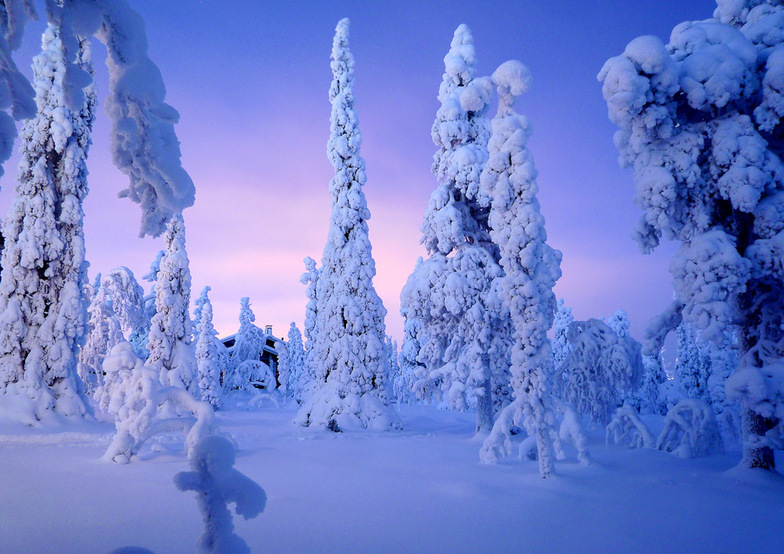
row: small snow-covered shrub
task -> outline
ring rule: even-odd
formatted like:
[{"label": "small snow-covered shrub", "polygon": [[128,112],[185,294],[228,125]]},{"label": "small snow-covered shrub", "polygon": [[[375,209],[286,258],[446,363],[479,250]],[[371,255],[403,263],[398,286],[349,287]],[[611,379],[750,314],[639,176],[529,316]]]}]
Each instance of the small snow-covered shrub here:
[{"label": "small snow-covered shrub", "polygon": [[[184,389],[172,386],[163,388],[158,379],[158,372],[143,363],[133,352],[132,346],[127,342],[121,342],[113,348],[104,362],[106,372],[117,374],[107,410],[116,416],[116,433],[103,458],[120,463],[128,463],[146,441],[157,434],[181,430],[185,436],[186,451],[190,452],[200,438],[214,432],[214,411],[208,403],[199,401]],[[180,417],[166,417],[160,409],[167,405],[184,412],[190,412],[194,416]]]},{"label": "small snow-covered shrub", "polygon": [[195,491],[206,529],[197,542],[198,551],[202,553],[250,553],[247,544],[235,533],[231,514],[227,505],[235,502],[235,512],[247,519],[256,517],[265,510],[267,499],[265,492],[258,484],[234,468],[236,451],[231,442],[225,438],[217,435],[210,435],[201,438],[191,451],[189,458],[192,471],[177,473],[174,478],[175,485],[180,491]]},{"label": "small snow-covered shrub", "polygon": [[680,457],[687,458],[710,455],[723,452],[723,443],[715,417],[711,408],[706,402],[696,399],[684,399],[671,409],[666,415],[664,427],[657,440],[656,449],[670,452]]},{"label": "small snow-covered shrub", "polygon": [[588,446],[588,439],[585,433],[579,414],[570,407],[566,407],[559,431],[559,437],[561,441],[570,441],[577,451],[578,461],[583,465],[589,465],[591,461]]},{"label": "small snow-covered shrub", "polygon": [[257,360],[245,360],[235,367],[234,371],[230,374],[229,378],[224,384],[225,390],[252,390],[257,386],[270,390],[274,390],[276,385],[275,377],[269,366],[262,362]]},{"label": "small snow-covered shrub", "polygon": [[630,448],[656,448],[655,439],[645,423],[640,419],[636,410],[628,404],[625,404],[616,410],[614,415],[607,427],[606,432],[606,441],[608,445],[612,437],[612,443],[619,444],[625,444]]}]

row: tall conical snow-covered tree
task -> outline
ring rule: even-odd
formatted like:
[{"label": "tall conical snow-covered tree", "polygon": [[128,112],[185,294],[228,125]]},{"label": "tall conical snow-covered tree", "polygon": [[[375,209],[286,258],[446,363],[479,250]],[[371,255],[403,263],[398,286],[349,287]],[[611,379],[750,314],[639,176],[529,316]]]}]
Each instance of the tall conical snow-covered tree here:
[{"label": "tall conical snow-covered tree", "polygon": [[213,312],[211,303],[208,296],[209,287],[205,287],[201,296],[201,308],[198,332],[199,339],[196,345],[196,356],[198,371],[198,383],[201,400],[208,403],[216,410],[221,407],[221,372],[225,370],[227,358],[226,349],[217,337],[217,333],[213,325]]},{"label": "tall conical snow-covered tree", "polygon": [[79,353],[77,371],[88,393],[94,393],[98,387],[103,386],[103,374],[102,365],[105,358],[112,348],[120,342],[124,341],[121,324],[114,311],[111,298],[105,288],[101,287],[94,293],[88,309],[89,319],[88,324],[89,330],[86,336],[86,340]]},{"label": "tall conical snow-covered tree", "polygon": [[366,181],[365,164],[359,153],[361,140],[353,94],[354,60],[348,45],[348,18],[338,22],[333,43],[331,64],[333,79],[329,93],[332,106],[330,131],[327,152],[336,173],[330,183],[332,210],[328,237],[317,282],[317,296],[315,360],[316,390],[302,405],[295,421],[303,425],[325,426],[333,430],[356,428],[390,429],[399,427],[397,415],[389,405],[384,380],[387,374],[384,344],[386,311],[372,284],[375,270],[368,233],[368,220],[370,215],[362,188]]},{"label": "tall conical snow-covered tree", "polygon": [[[49,25],[43,35],[41,53],[35,58],[33,66],[38,114],[24,125],[22,132],[23,144],[15,199],[4,225],[5,246],[2,255],[2,277],[0,283],[0,390],[4,396],[18,396],[17,409],[5,412],[12,418],[32,425],[52,413],[81,417],[88,409],[77,373],[77,355],[86,333],[87,318],[85,292],[87,282],[82,203],[88,192],[86,162],[95,107],[95,91],[91,85],[85,92],[84,101],[79,111],[72,110],[66,101],[63,83],[66,67],[59,27]],[[92,72],[88,41],[79,41],[78,64],[85,72]]]},{"label": "tall conical snow-covered tree", "polygon": [[727,397],[742,404],[744,452],[742,466],[774,469],[773,446],[784,438],[784,273],[781,262],[784,251],[784,148],[782,144],[784,93],[781,84],[784,71],[784,34],[780,32],[784,8],[779,0],[719,0],[712,20],[684,22],[674,28],[667,45],[653,35],[633,39],[622,54],[607,61],[599,74],[611,121],[619,127],[614,138],[624,165],[634,168],[635,199],[644,211],[636,236],[645,253],[654,250],[663,238],[682,243],[670,266],[676,297],[676,309],[708,340],[723,342],[728,328],[738,325],[740,353],[739,367],[726,383]]},{"label": "tall conical snow-covered tree", "polygon": [[[498,113],[492,121],[493,132],[489,144],[490,157],[481,178],[482,193],[490,202],[491,237],[498,246],[505,275],[501,281],[501,294],[509,309],[514,329],[511,363],[512,384],[515,400],[510,407],[523,415],[525,430],[536,439],[540,473],[544,479],[551,475],[553,468],[550,418],[551,400],[546,378],[552,371],[551,345],[547,334],[553,324],[557,301],[552,290],[560,274],[561,253],[547,245],[544,219],[540,212],[537,196],[536,170],[526,142],[532,130],[526,117],[516,114],[512,106],[516,98],[529,88],[530,72],[521,62],[512,60],[504,63],[493,73],[492,79],[498,90]],[[484,462],[496,460],[501,430],[494,429],[485,442],[480,455]],[[499,417],[497,427],[508,424]]]},{"label": "tall conical snow-covered tree", "polygon": [[[264,331],[254,324],[256,318],[250,306],[250,301],[247,296],[240,299],[240,307],[239,320],[240,326],[235,338],[235,342],[230,354],[229,367],[224,384],[228,389],[248,386],[251,381],[258,382],[264,380],[264,376],[259,373],[261,366],[257,364],[249,364],[245,362],[260,362],[266,342]],[[239,374],[240,368],[243,373]]]},{"label": "tall conical snow-covered tree", "polygon": [[192,343],[192,334],[189,310],[191,280],[188,257],[185,248],[185,229],[182,214],[177,214],[168,222],[164,238],[166,247],[165,254],[161,260],[157,281],[155,287],[156,298],[155,302],[156,312],[152,319],[148,343],[149,357],[146,363],[158,372],[161,383],[165,386],[179,386],[198,396],[197,368]]},{"label": "tall conical snow-covered tree", "polygon": [[209,302],[208,295],[212,287],[208,286],[205,286],[202,290],[199,296],[195,301],[194,316],[192,321],[193,333],[193,340],[194,344],[198,343],[200,324],[201,323],[203,307],[205,303]]},{"label": "tall conical snow-covered tree", "polygon": [[488,157],[487,142],[490,134],[486,113],[493,87],[487,77],[476,78],[476,58],[472,35],[467,25],[460,25],[455,32],[449,52],[444,59],[445,69],[438,97],[441,104],[432,129],[432,138],[438,149],[434,157],[433,172],[440,184],[431,195],[422,227],[422,242],[428,250],[429,257],[417,265],[401,293],[401,314],[408,320],[417,320],[417,336],[407,335],[403,348],[409,358],[416,344],[416,361],[420,364],[415,386],[421,396],[435,388],[450,407],[463,410],[476,404],[478,432],[489,432],[494,416],[494,391],[504,391],[509,379],[505,361],[509,334],[508,313],[499,298],[496,281],[504,274],[498,263],[498,251],[490,238],[487,222],[487,207],[480,204],[478,196],[481,172]]}]

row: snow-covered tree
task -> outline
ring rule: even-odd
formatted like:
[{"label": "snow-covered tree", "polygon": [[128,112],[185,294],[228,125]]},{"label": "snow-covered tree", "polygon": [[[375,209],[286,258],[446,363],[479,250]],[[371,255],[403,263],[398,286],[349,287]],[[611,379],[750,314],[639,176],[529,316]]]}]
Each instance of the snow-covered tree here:
[{"label": "snow-covered tree", "polygon": [[391,336],[387,335],[385,337],[385,352],[387,359],[388,374],[385,380],[388,388],[388,397],[391,400],[399,401],[396,391],[395,383],[399,379],[401,375],[400,371],[399,356],[397,341],[393,340]]},{"label": "snow-covered tree", "polygon": [[156,312],[155,304],[156,300],[155,283],[157,282],[161,261],[166,253],[164,250],[160,250],[151,264],[149,272],[142,277],[143,280],[151,284],[150,291],[142,297],[142,308],[143,315],[142,326],[129,335],[128,340],[133,346],[135,354],[145,361],[149,356],[149,352],[148,348],[149,336],[152,320]]},{"label": "snow-covered tree", "polygon": [[128,337],[135,337],[144,333],[146,325],[144,307],[144,291],[136,280],[132,271],[128,267],[121,266],[112,270],[102,277],[101,287],[106,289],[105,295],[111,300],[113,309],[120,323],[124,335]]},{"label": "snow-covered tree", "polygon": [[[412,317],[406,317],[404,321],[404,339],[400,354],[400,375],[393,385],[398,403],[407,403],[418,399],[426,403],[430,403],[432,396],[432,390],[427,389],[415,390],[416,375],[423,372],[424,368],[417,358],[420,348],[418,340],[421,325],[419,321]],[[429,384],[430,380],[424,381]]]},{"label": "snow-covered tree", "polygon": [[397,416],[389,406],[384,379],[387,373],[383,342],[385,333],[384,318],[386,311],[372,284],[375,270],[368,233],[367,221],[370,217],[362,187],[366,180],[364,162],[359,153],[361,141],[353,94],[354,60],[348,46],[348,18],[338,22],[333,43],[331,62],[333,78],[329,93],[332,106],[330,132],[327,149],[335,174],[330,183],[332,213],[329,232],[317,281],[315,339],[315,360],[309,357],[309,363],[315,363],[316,390],[303,403],[295,421],[303,425],[328,426],[332,429],[364,427],[387,429],[399,427]]},{"label": "snow-covered tree", "polygon": [[677,348],[675,366],[675,377],[684,397],[689,398],[707,400],[707,382],[709,374],[709,361],[703,353],[699,343],[698,335],[693,326],[683,321],[676,329]]},{"label": "snow-covered tree", "polygon": [[572,347],[568,340],[568,330],[569,326],[574,320],[571,308],[567,307],[563,299],[558,299],[556,311],[553,326],[553,338],[552,342],[553,364],[554,371],[558,372],[563,362],[572,351]]},{"label": "snow-covered tree", "polygon": [[91,394],[104,384],[102,365],[104,359],[113,346],[124,340],[121,324],[113,309],[112,301],[106,289],[101,287],[94,293],[88,309],[89,318],[88,323],[89,330],[87,334],[85,343],[80,350],[78,360],[78,374],[84,383],[87,392]]},{"label": "snow-covered tree", "polygon": [[[550,341],[547,334],[553,324],[557,301],[552,290],[560,274],[561,253],[547,245],[544,219],[540,211],[537,196],[536,169],[526,143],[531,131],[528,119],[514,112],[513,105],[516,98],[529,88],[530,72],[521,62],[513,60],[501,64],[493,74],[492,79],[498,91],[498,113],[492,121],[493,133],[489,142],[490,157],[481,177],[481,191],[490,204],[491,238],[500,250],[500,262],[506,275],[500,280],[502,300],[508,305],[513,328],[513,343],[511,355],[511,383],[515,399],[511,409],[524,416],[525,430],[536,440],[540,473],[546,479],[553,471],[551,427],[548,414],[552,403],[547,381],[553,366]],[[495,456],[489,452],[497,446],[491,433],[479,454],[483,461],[493,461]]]},{"label": "snow-covered tree", "polygon": [[291,322],[286,342],[280,341],[276,343],[276,348],[278,352],[279,363],[278,367],[280,386],[286,395],[299,398],[300,394],[301,381],[305,362],[305,352],[302,338],[302,334],[294,322]]},{"label": "snow-covered tree", "polygon": [[644,210],[637,237],[645,252],[651,252],[663,238],[683,243],[671,266],[675,291],[684,318],[708,340],[723,341],[726,330],[736,324],[739,331],[740,357],[738,368],[727,384],[728,395],[742,403],[744,451],[742,466],[772,469],[775,464],[772,448],[780,436],[784,414],[784,395],[781,359],[784,352],[784,273],[780,261],[784,252],[784,171],[782,143],[784,36],[780,31],[784,8],[778,0],[719,0],[713,19],[681,23],[672,30],[669,45],[652,36],[639,37],[628,44],[623,54],[608,60],[599,74],[611,121],[619,127],[615,137],[622,165],[633,167],[637,201]]},{"label": "snow-covered tree", "polygon": [[197,542],[198,552],[207,554],[214,553],[250,554],[250,550],[245,542],[235,534],[231,514],[226,504],[234,503],[236,513],[247,519],[254,518],[264,510],[267,500],[266,493],[258,484],[234,468],[236,449],[228,439],[218,435],[207,435],[196,444],[189,457],[192,471],[175,474],[174,481],[179,490],[196,492],[205,528],[204,533]]},{"label": "snow-covered tree", "polygon": [[[48,412],[82,416],[88,409],[77,374],[77,355],[86,334],[87,318],[85,290],[87,284],[82,203],[88,192],[86,162],[96,101],[94,87],[90,86],[78,110],[71,109],[65,98],[64,84],[66,64],[59,26],[49,25],[43,35],[41,53],[35,58],[33,66],[37,109],[36,117],[27,121],[22,130],[23,145],[15,199],[4,224],[3,272],[0,282],[0,388],[5,394],[19,397],[17,411],[11,417],[31,424],[44,418]],[[79,41],[77,64],[87,75],[92,70],[88,41]]]},{"label": "snow-covered tree", "polygon": [[318,280],[319,272],[315,260],[307,256],[304,260],[306,270],[299,279],[306,287],[306,295],[308,299],[306,306],[304,325],[304,335],[306,341],[304,345],[305,351],[304,366],[299,381],[299,386],[295,394],[295,399],[300,403],[316,388],[316,370],[318,355],[316,351],[318,330],[317,331],[318,289]]},{"label": "snow-covered tree", "polygon": [[574,321],[569,327],[568,340],[572,347],[572,351],[564,361],[554,380],[554,392],[562,401],[576,409],[580,414],[589,416],[592,422],[605,425],[610,421],[612,415],[630,393],[639,386],[642,374],[641,345],[628,335],[620,338],[605,322],[595,319],[586,321]]},{"label": "snow-covered tree", "polygon": [[494,399],[494,391],[505,395],[509,378],[505,356],[509,346],[508,311],[499,298],[496,280],[503,275],[496,246],[491,242],[487,219],[488,209],[478,197],[481,172],[488,158],[487,145],[490,132],[486,113],[493,87],[487,77],[476,78],[476,58],[472,35],[467,25],[460,25],[455,31],[449,51],[444,59],[445,70],[437,99],[441,104],[432,128],[432,138],[438,149],[434,156],[433,171],[439,184],[431,196],[424,218],[421,241],[428,250],[429,258],[417,264],[401,293],[401,314],[408,320],[415,320],[416,335],[406,334],[404,348],[411,362],[418,366],[415,388],[423,395],[434,388],[449,407],[462,410],[476,406],[478,432],[488,432],[493,424],[495,407],[507,403],[507,399]]},{"label": "snow-covered tree", "polygon": [[244,388],[252,381],[264,381],[264,376],[253,371],[261,366],[244,363],[248,362],[260,362],[266,341],[265,332],[254,324],[255,316],[250,306],[249,297],[242,297],[239,318],[240,326],[235,338],[235,342],[230,354],[229,367],[224,385],[229,389],[236,388]]},{"label": "snow-covered tree", "polygon": [[228,357],[225,346],[217,337],[217,333],[213,325],[213,312],[211,303],[208,296],[209,287],[205,287],[201,296],[200,312],[198,334],[199,338],[196,344],[196,355],[198,382],[201,400],[207,402],[216,410],[221,407],[221,374],[227,366]]},{"label": "snow-covered tree", "polygon": [[164,238],[166,250],[161,262],[155,287],[156,298],[155,303],[156,313],[152,319],[149,335],[148,347],[150,354],[146,363],[158,372],[161,383],[165,386],[179,386],[199,396],[196,361],[193,350],[191,324],[189,310],[191,280],[188,257],[185,248],[185,229],[182,214],[177,214],[169,221]]},{"label": "snow-covered tree", "polygon": [[205,286],[202,290],[198,298],[195,300],[194,315],[192,322],[193,334],[193,343],[198,343],[203,307],[205,303],[209,302],[208,295],[211,288],[210,286]]},{"label": "snow-covered tree", "polygon": [[607,318],[605,322],[616,335],[620,338],[623,338],[630,335],[630,323],[628,315],[626,311],[622,309],[618,309],[614,314]]}]

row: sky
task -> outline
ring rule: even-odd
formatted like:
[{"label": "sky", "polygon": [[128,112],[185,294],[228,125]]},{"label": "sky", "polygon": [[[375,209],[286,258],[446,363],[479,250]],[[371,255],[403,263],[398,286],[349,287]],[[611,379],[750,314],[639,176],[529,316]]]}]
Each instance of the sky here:
[{"label": "sky", "polygon": [[[519,99],[515,108],[529,117],[534,130],[528,144],[538,170],[539,198],[550,245],[563,252],[562,275],[555,290],[579,319],[608,316],[620,308],[629,312],[632,334],[640,340],[647,321],[666,307],[672,298],[668,261],[676,246],[667,243],[652,255],[643,255],[630,236],[642,211],[635,205],[631,171],[620,168],[597,73],[608,58],[620,54],[628,42],[639,35],[656,35],[665,40],[678,22],[711,17],[715,4],[707,0],[529,0],[481,2],[363,1],[351,2],[212,0],[129,0],[146,21],[150,58],[160,67],[167,90],[167,100],[182,116],[176,130],[181,143],[182,163],[196,185],[196,204],[184,212],[194,300],[205,285],[210,285],[216,326],[221,336],[237,331],[240,297],[249,296],[259,326],[271,324],[275,335],[284,337],[292,320],[302,328],[306,298],[300,279],[306,255],[319,261],[326,241],[330,208],[328,185],[333,172],[325,154],[329,125],[330,51],[335,25],[343,16],[351,19],[350,46],[355,58],[355,95],[368,178],[364,189],[372,216],[369,225],[377,273],[374,284],[387,310],[387,332],[401,342],[403,322],[399,312],[399,293],[419,256],[427,255],[419,243],[420,227],[429,196],[438,184],[430,170],[435,149],[429,133],[439,105],[436,97],[454,28],[465,22],[473,32],[480,75],[490,75],[499,64],[511,58],[524,62],[534,75],[531,90]],[[85,203],[85,236],[91,277],[124,264],[140,279],[163,244],[163,239],[139,238],[140,212],[136,204],[116,196],[128,179],[111,165],[108,121],[100,107],[88,163],[90,192]],[[14,58],[25,69],[40,46],[41,22],[28,25],[23,46]],[[6,214],[13,199],[17,156],[5,163],[5,174],[0,180],[0,213]],[[95,43],[96,77],[101,105],[108,85],[102,45]]]}]

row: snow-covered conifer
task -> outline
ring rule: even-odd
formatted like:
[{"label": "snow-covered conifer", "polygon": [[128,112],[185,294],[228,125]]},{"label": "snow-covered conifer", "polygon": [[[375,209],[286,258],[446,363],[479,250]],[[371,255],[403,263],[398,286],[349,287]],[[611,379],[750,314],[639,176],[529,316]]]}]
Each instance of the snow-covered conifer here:
[{"label": "snow-covered conifer", "polygon": [[288,334],[288,340],[284,343],[279,341],[276,345],[279,357],[279,378],[281,386],[288,396],[299,398],[301,383],[305,361],[305,352],[302,338],[302,334],[294,322],[291,322]]},{"label": "snow-covered conifer", "polygon": [[152,319],[149,335],[148,348],[150,353],[147,363],[159,373],[161,383],[165,386],[177,386],[185,389],[198,396],[197,368],[192,343],[192,335],[189,309],[191,280],[188,257],[185,248],[185,229],[182,214],[176,214],[168,223],[164,239],[167,250],[160,263],[160,269],[155,287],[156,298],[155,303],[156,313]]},{"label": "snow-covered conifer", "polygon": [[677,347],[675,366],[675,377],[685,398],[702,399],[708,401],[707,381],[709,374],[709,362],[701,350],[697,334],[693,326],[686,322],[682,322],[676,329]]},{"label": "snow-covered conifer", "polygon": [[[65,98],[64,82],[66,67],[59,26],[49,25],[43,35],[41,53],[35,58],[33,66],[37,109],[36,117],[26,122],[22,130],[23,144],[15,199],[4,224],[3,270],[0,286],[0,387],[6,395],[19,396],[26,407],[16,411],[15,418],[30,424],[42,419],[51,411],[64,415],[82,415],[88,410],[77,374],[77,355],[86,333],[87,315],[84,290],[87,284],[82,203],[88,192],[86,162],[96,101],[94,87],[90,86],[83,96],[84,100],[78,111],[71,109]],[[91,72],[89,43],[79,40],[77,62],[85,73]]]},{"label": "snow-covered conifer", "polygon": [[196,354],[199,390],[201,400],[207,402],[216,410],[220,408],[221,402],[221,374],[226,368],[228,357],[225,346],[218,338],[212,322],[213,318],[212,306],[208,296],[209,287],[205,287],[201,296],[201,308],[198,332],[199,339],[196,344]]},{"label": "snow-covered conifer", "polygon": [[614,314],[607,318],[606,323],[615,334],[620,338],[623,338],[630,335],[630,323],[628,315],[626,311],[622,309],[618,309]]},{"label": "snow-covered conifer", "polygon": [[300,403],[316,388],[316,368],[318,356],[316,351],[318,330],[317,331],[318,291],[318,282],[319,270],[314,259],[308,256],[304,260],[306,270],[299,279],[306,287],[306,295],[308,299],[306,306],[304,325],[304,335],[306,341],[304,345],[305,351],[304,366],[299,381],[299,386],[295,393],[295,399]]},{"label": "snow-covered conifer", "polygon": [[388,375],[385,380],[388,388],[388,397],[390,400],[401,401],[397,395],[395,383],[398,381],[401,375],[400,371],[399,356],[397,341],[393,340],[391,336],[387,335],[385,337],[385,350],[387,361]]},{"label": "snow-covered conifer", "polygon": [[149,272],[141,278],[151,284],[150,291],[142,297],[142,306],[143,318],[141,327],[131,333],[127,340],[133,345],[135,354],[145,361],[149,356],[148,343],[152,319],[156,312],[155,304],[156,300],[155,284],[158,278],[158,274],[160,270],[160,264],[166,252],[164,250],[160,250],[151,264]]},{"label": "snow-covered conifer", "polygon": [[265,332],[254,324],[255,316],[250,306],[249,297],[242,297],[239,318],[240,326],[235,338],[235,343],[231,351],[229,363],[229,369],[224,385],[228,388],[244,388],[252,381],[266,381],[266,376],[253,370],[261,368],[254,364],[246,364],[245,362],[260,362],[266,341]]},{"label": "snow-covered conifer", "polygon": [[399,427],[397,416],[389,406],[384,380],[387,374],[383,343],[385,333],[384,318],[386,311],[372,284],[375,270],[368,233],[367,221],[370,217],[362,187],[366,180],[364,162],[359,153],[361,141],[353,94],[354,60],[348,46],[348,19],[338,22],[333,43],[331,65],[333,76],[329,97],[332,104],[330,134],[327,149],[335,174],[330,183],[332,213],[329,232],[317,281],[317,295],[315,361],[316,389],[303,403],[295,420],[301,424],[336,428],[368,427],[378,429],[390,429]]},{"label": "snow-covered conifer", "polygon": [[85,385],[87,392],[91,394],[104,384],[102,365],[104,359],[113,346],[124,340],[121,324],[113,309],[111,298],[108,298],[107,290],[102,287],[94,293],[88,309],[89,318],[88,323],[89,330],[87,334],[85,343],[79,353],[77,370],[80,377]]},{"label": "snow-covered conifer", "polygon": [[[417,359],[420,349],[419,339],[421,328],[419,320],[413,317],[405,317],[404,324],[404,340],[401,348],[400,359],[400,375],[393,385],[398,403],[407,403],[417,399],[426,403],[431,403],[432,391],[427,389],[415,390],[415,383],[418,375],[424,372],[424,366]],[[431,384],[429,379],[425,382]]]},{"label": "snow-covered conifer", "polygon": [[408,333],[403,349],[413,355],[413,344],[418,345],[415,356],[419,368],[415,386],[421,396],[435,389],[449,407],[462,410],[476,406],[478,432],[488,433],[493,424],[495,408],[509,401],[493,397],[496,390],[504,395],[509,379],[505,358],[509,345],[508,311],[498,296],[496,280],[504,273],[498,263],[498,250],[490,239],[487,217],[488,209],[479,199],[480,175],[488,156],[487,143],[490,134],[486,113],[493,87],[487,77],[476,78],[476,58],[472,35],[467,25],[460,25],[455,31],[449,51],[444,59],[445,70],[438,96],[440,104],[432,129],[432,138],[438,149],[434,156],[433,171],[439,185],[431,195],[424,218],[421,241],[428,250],[429,257],[416,265],[401,293],[401,314],[407,319],[416,320],[416,336]]},{"label": "snow-covered conifer", "polygon": [[780,262],[784,248],[784,165],[781,158],[782,98],[781,76],[784,71],[784,34],[778,32],[784,8],[777,0],[719,1],[712,20],[684,22],[674,28],[667,45],[654,36],[639,37],[628,44],[623,54],[607,61],[599,74],[611,121],[619,127],[615,137],[622,164],[634,168],[635,198],[645,212],[638,228],[638,240],[646,253],[654,249],[663,237],[683,243],[671,264],[675,292],[685,319],[708,340],[722,342],[729,327],[739,326],[740,358],[732,389],[742,404],[744,451],[743,466],[773,469],[775,462],[768,432],[776,434],[784,414],[784,394],[770,386],[782,378],[766,379],[777,374],[784,349],[784,273]]},{"label": "snow-covered conifer", "polygon": [[558,372],[563,362],[572,351],[572,347],[568,340],[568,330],[569,326],[574,320],[571,308],[567,307],[563,299],[557,299],[557,306],[553,326],[553,335],[552,346],[554,371]]},{"label": "snow-covered conifer", "polygon": [[[557,301],[552,290],[561,273],[560,268],[561,253],[548,245],[543,217],[540,212],[537,196],[536,169],[526,143],[531,131],[527,118],[516,113],[512,107],[516,98],[529,88],[530,72],[521,62],[512,60],[504,63],[493,73],[492,79],[498,91],[498,113],[492,121],[493,133],[489,142],[489,159],[481,177],[482,193],[490,203],[490,235],[500,252],[500,262],[506,275],[500,280],[500,295],[509,308],[514,338],[511,355],[511,384],[518,410],[524,417],[524,426],[537,445],[540,474],[545,479],[553,472],[551,428],[547,419],[552,404],[547,379],[553,368],[550,339],[546,336],[553,324]],[[485,461],[492,461],[494,457],[487,452],[498,446],[493,439],[495,433],[486,440],[479,455]]]},{"label": "snow-covered conifer", "polygon": [[105,295],[111,301],[112,307],[120,323],[124,335],[128,337],[136,336],[143,333],[145,325],[144,300],[144,291],[136,280],[132,271],[126,267],[121,266],[112,270],[102,277],[101,288],[106,289]]},{"label": "snow-covered conifer", "polygon": [[193,340],[194,344],[198,343],[200,325],[202,316],[203,306],[206,302],[209,302],[208,295],[211,288],[210,286],[205,286],[202,290],[198,298],[195,300],[194,315],[192,322],[193,334]]},{"label": "snow-covered conifer", "polygon": [[570,325],[568,339],[573,349],[562,365],[554,380],[554,392],[561,400],[575,408],[580,414],[589,416],[592,422],[606,425],[610,420],[612,415],[630,393],[639,386],[642,375],[641,345],[630,336],[620,337],[605,323],[595,318],[587,321],[575,321]]}]

